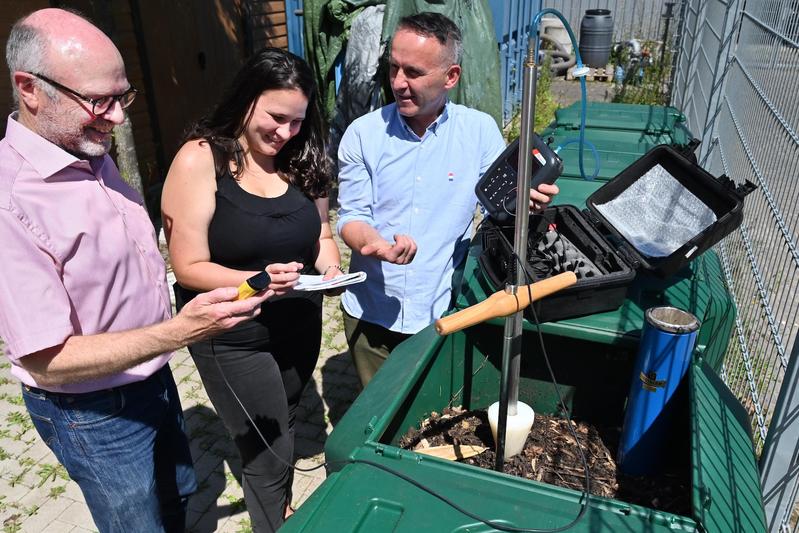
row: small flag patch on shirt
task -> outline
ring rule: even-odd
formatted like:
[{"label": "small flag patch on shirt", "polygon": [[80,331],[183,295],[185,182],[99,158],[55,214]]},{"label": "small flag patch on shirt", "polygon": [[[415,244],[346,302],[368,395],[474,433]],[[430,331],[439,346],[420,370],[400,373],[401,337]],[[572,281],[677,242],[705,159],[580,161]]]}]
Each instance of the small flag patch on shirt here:
[{"label": "small flag patch on shirt", "polygon": [[449,181],[453,181],[455,176],[453,172],[448,172],[447,176],[448,180]]}]

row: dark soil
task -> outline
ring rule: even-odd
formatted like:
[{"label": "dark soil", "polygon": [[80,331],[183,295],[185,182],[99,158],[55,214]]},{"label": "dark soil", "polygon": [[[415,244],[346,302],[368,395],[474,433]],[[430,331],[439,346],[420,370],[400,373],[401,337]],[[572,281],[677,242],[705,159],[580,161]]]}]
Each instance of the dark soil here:
[{"label": "dark soil", "polygon": [[[616,442],[619,430],[600,430],[587,423],[574,421],[573,426],[589,467],[592,494],[676,514],[691,516],[690,483],[686,476],[666,475],[639,477],[628,476],[618,472],[614,458],[615,443],[609,448],[604,439]],[[533,427],[521,453],[505,461],[503,471],[507,474],[581,491],[585,491],[585,471],[582,459],[567,420],[536,413]],[[421,429],[411,428],[401,439],[400,446],[408,450],[450,444],[483,446],[489,448],[482,453],[459,461],[482,468],[494,470],[495,466],[494,445],[486,411],[464,411],[458,408],[446,408],[442,414],[434,413],[422,423]]]}]

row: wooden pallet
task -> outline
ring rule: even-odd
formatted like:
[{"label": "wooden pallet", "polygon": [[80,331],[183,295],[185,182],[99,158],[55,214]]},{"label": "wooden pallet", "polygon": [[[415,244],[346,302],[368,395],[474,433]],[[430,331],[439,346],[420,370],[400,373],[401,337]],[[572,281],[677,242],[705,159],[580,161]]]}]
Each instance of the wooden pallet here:
[{"label": "wooden pallet", "polygon": [[[589,73],[585,77],[588,82],[594,81],[599,82],[609,82],[613,80],[614,67],[609,63],[605,68],[595,68],[589,67]],[[566,77],[567,80],[575,80],[573,73],[575,67],[571,67],[567,72]]]}]

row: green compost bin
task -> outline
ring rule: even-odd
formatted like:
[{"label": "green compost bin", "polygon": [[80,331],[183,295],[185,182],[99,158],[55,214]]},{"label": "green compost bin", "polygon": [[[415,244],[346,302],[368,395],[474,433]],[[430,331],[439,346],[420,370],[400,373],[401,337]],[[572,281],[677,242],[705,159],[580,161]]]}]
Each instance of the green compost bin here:
[{"label": "green compost bin", "polygon": [[[682,152],[689,153],[695,148],[696,142],[685,124],[685,116],[674,107],[616,103],[588,102],[586,111],[585,139],[596,147],[600,162],[600,169],[596,179],[603,181],[610,180],[652,148],[661,144],[667,144]],[[554,121],[540,134],[543,139],[553,138],[553,147],[563,146],[569,140],[576,141],[579,137],[581,103],[577,102],[565,108],[556,111]],[[579,143],[573,142],[562,148],[559,154],[565,163],[562,178],[582,178],[579,168]],[[591,150],[585,146],[583,160],[585,173],[590,176],[594,173],[595,159]]]},{"label": "green compost bin", "polygon": [[[285,525],[282,531],[313,532],[485,532],[495,530],[445,503],[439,495],[485,520],[518,528],[558,528],[567,524],[580,513],[581,492],[426,456],[397,447],[408,427],[418,427],[423,419],[449,405],[461,405],[466,409],[484,409],[499,398],[503,322],[500,318],[446,337],[439,337],[431,326],[400,345],[337,425],[324,448],[330,470],[328,478]],[[620,500],[591,496],[585,516],[569,531],[599,532],[650,531],[760,532],[766,530],[757,468],[747,414],[714,371],[722,359],[736,314],[725,285],[717,254],[707,252],[692,262],[686,270],[668,280],[644,276],[635,281],[619,310],[539,325],[549,357],[572,417],[599,425],[620,425],[645,309],[652,305],[674,305],[692,312],[703,321],[684,393],[670,447],[674,451],[670,460],[690,488],[690,513],[677,515]],[[557,399],[543,364],[535,326],[525,320],[519,398],[540,413],[556,414]],[[456,308],[466,307],[484,299],[490,289],[479,270],[480,243],[474,241],[464,268]],[[567,186],[560,197],[577,202],[578,192]],[[424,491],[409,480],[433,490],[438,496]]]},{"label": "green compost bin", "polygon": [[[482,532],[495,530],[444,502],[444,498],[482,519],[517,528],[559,528],[571,522],[580,512],[582,492],[423,455],[397,447],[408,427],[416,427],[434,411],[439,412],[448,405],[461,405],[468,409],[484,409],[499,398],[502,327],[489,322],[446,337],[439,337],[431,326],[399,346],[335,428],[324,450],[331,470],[327,479],[280,531],[294,532]],[[758,475],[745,411],[699,354],[691,365],[685,390],[688,400],[681,404],[672,436],[673,464],[690,489],[691,513],[677,515],[614,499],[591,496],[584,517],[569,531],[592,532],[645,531],[649,532],[700,531],[715,533],[766,531]],[[634,349],[544,333],[550,359],[573,418],[598,424],[620,424]],[[540,413],[555,414],[555,391],[543,367],[535,332],[525,327],[519,398]]]},{"label": "green compost bin", "polygon": [[[483,409],[498,399],[503,320],[494,320],[442,339],[429,327],[399,346],[332,432],[325,449],[329,468],[328,478],[288,521],[281,531],[438,532],[482,532],[495,530],[447,504],[440,496],[486,520],[518,528],[559,528],[569,523],[579,512],[582,493],[402,450],[396,445],[406,430],[449,405],[461,405],[467,409]],[[674,531],[753,532],[766,530],[754,451],[746,413],[718,376],[735,319],[735,307],[725,287],[721,265],[715,253],[707,252],[669,280],[641,274],[632,284],[620,309],[546,324],[540,327],[571,415],[595,423],[620,423],[646,308],[655,305],[673,305],[694,313],[702,322],[698,338],[674,437],[675,461],[690,487],[691,513],[676,515],[618,500],[591,496],[585,516],[569,531]],[[565,169],[555,203],[583,207],[588,196],[655,145],[664,143],[691,151],[693,139],[674,108],[617,104],[590,104],[586,132],[607,163],[595,182],[579,178],[576,144],[561,151]],[[533,324],[524,321],[520,398],[540,413],[554,414],[557,409],[553,385],[543,370]],[[482,251],[480,242],[473,241],[463,272],[454,308],[463,308],[485,299],[492,290],[480,272],[477,259]],[[576,136],[579,126],[577,106],[560,110],[549,132],[557,143]],[[409,479],[434,490],[436,496],[410,483]],[[587,150],[586,169],[592,168],[593,159]]]}]

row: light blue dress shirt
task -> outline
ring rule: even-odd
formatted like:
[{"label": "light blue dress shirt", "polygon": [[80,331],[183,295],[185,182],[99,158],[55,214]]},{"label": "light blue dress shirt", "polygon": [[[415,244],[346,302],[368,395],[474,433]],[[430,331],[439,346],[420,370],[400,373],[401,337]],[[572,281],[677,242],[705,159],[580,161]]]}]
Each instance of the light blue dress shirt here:
[{"label": "light blue dress shirt", "polygon": [[349,271],[367,272],[367,281],[348,287],[342,298],[343,307],[350,315],[398,332],[416,333],[440,317],[450,304],[453,271],[466,257],[476,202],[474,188],[479,178],[504,149],[505,143],[493,118],[479,111],[448,102],[439,118],[430,125],[421,138],[414,133],[398,112],[394,103],[356,119],[347,129],[339,145],[339,207],[338,232],[349,222],[363,221],[374,227],[390,243],[396,234],[410,235],[419,247],[414,259],[409,265],[396,265],[353,252]]}]

